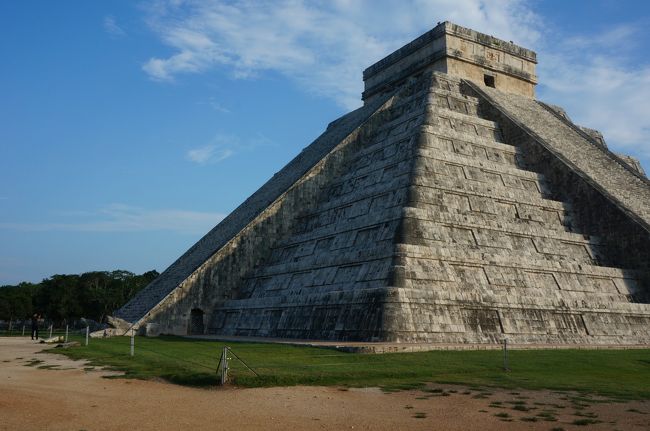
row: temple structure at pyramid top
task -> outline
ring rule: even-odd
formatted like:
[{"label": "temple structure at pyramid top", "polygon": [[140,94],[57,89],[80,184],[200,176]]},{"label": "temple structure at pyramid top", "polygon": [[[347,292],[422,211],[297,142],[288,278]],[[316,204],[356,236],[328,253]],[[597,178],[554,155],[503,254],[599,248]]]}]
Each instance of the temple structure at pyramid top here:
[{"label": "temple structure at pyramid top", "polygon": [[506,337],[515,344],[555,345],[645,345],[650,343],[650,184],[637,160],[611,152],[600,132],[573,123],[561,108],[535,100],[535,52],[445,21],[364,71],[363,106],[330,123],[324,133],[314,141],[114,315],[110,322],[122,331],[153,335],[162,333],[407,343],[423,346],[500,343]]},{"label": "temple structure at pyramid top", "polygon": [[495,88],[505,92],[518,94],[534,98],[537,79],[535,72],[537,57],[535,52],[508,42],[496,38],[446,21],[366,69],[363,73],[365,88],[361,98],[366,102],[399,86],[407,79],[425,71],[434,71],[466,79]]}]

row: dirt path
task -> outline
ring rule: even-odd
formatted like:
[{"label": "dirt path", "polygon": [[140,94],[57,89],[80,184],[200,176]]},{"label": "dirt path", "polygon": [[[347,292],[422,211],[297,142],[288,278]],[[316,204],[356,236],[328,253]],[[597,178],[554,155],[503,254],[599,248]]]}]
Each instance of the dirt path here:
[{"label": "dirt path", "polygon": [[[377,389],[349,390],[321,387],[301,387],[254,389],[194,389],[161,382],[102,378],[105,372],[84,370],[84,362],[75,362],[58,355],[38,352],[44,347],[24,338],[0,338],[0,430],[157,430],[191,429],[196,430],[344,430],[504,430],[525,429],[550,431],[554,429],[635,430],[650,430],[650,402],[603,403],[577,398],[572,394],[543,391],[509,391],[481,390],[445,385],[432,386],[428,392],[410,391],[386,394]],[[571,424],[576,420],[601,422],[584,426]]]}]

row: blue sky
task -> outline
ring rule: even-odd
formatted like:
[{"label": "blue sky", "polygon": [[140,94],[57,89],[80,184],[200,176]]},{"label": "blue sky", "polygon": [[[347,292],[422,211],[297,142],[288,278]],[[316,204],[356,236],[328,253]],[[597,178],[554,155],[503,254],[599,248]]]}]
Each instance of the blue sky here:
[{"label": "blue sky", "polygon": [[0,245],[0,284],[36,281],[53,274],[120,269],[142,272],[152,269],[161,271],[320,134],[331,120],[360,105],[361,70],[445,19],[532,48],[538,52],[538,98],[564,107],[576,123],[601,130],[613,150],[635,155],[650,172],[650,10],[650,3],[643,1],[581,1],[455,0],[275,2],[172,0],[148,1],[0,1]]}]

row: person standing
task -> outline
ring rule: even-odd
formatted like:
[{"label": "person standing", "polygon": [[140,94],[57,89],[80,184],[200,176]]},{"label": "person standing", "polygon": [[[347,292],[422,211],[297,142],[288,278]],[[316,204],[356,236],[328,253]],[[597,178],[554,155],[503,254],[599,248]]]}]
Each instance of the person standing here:
[{"label": "person standing", "polygon": [[34,339],[38,340],[39,335],[38,330],[38,323],[39,317],[37,313],[36,313],[32,316],[31,321],[31,339],[34,340]]}]

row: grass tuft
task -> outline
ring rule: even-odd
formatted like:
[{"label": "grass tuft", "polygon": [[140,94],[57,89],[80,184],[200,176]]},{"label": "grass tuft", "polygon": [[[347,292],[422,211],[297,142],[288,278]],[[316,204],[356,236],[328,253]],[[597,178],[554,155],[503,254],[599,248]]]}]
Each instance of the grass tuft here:
[{"label": "grass tuft", "polygon": [[645,415],[648,413],[639,410],[635,408],[631,408],[626,410],[628,412],[638,413],[639,414]]},{"label": "grass tuft", "polygon": [[533,408],[526,407],[525,405],[514,405],[512,408],[512,410],[514,410],[526,412],[532,410]]},{"label": "grass tuft", "polygon": [[538,422],[539,420],[539,418],[535,417],[521,417],[520,420],[526,422]]},{"label": "grass tuft", "polygon": [[583,426],[601,423],[601,421],[600,420],[585,418],[583,419],[577,419],[572,422],[572,424],[579,426]]}]

